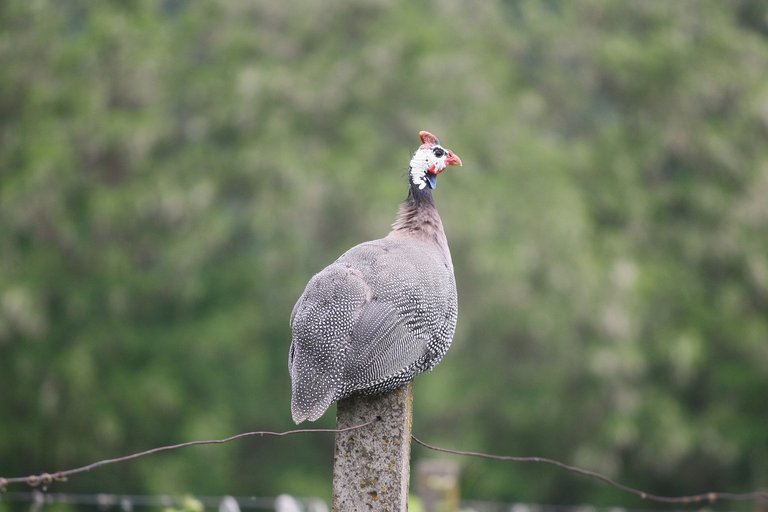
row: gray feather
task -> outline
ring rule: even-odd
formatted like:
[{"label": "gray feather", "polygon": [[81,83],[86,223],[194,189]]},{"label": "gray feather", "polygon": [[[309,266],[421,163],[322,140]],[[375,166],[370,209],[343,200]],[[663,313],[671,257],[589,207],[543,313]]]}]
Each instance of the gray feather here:
[{"label": "gray feather", "polygon": [[439,247],[419,240],[389,238],[361,244],[349,250],[335,262],[312,278],[294,308],[291,321],[293,336],[289,365],[293,384],[292,397],[292,412],[296,422],[316,419],[335,401],[356,392],[375,393],[391,390],[405,383],[418,373],[429,370],[439,362],[447,350],[455,329],[457,309],[455,285],[452,267]]}]

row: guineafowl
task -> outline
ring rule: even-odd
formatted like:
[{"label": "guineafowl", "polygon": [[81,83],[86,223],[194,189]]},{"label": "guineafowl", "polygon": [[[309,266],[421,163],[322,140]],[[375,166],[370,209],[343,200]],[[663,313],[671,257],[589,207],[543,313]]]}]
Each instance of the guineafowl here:
[{"label": "guineafowl", "polygon": [[291,413],[295,423],[317,420],[333,402],[355,393],[375,394],[391,391],[412,380],[415,375],[432,369],[439,363],[449,348],[455,331],[458,308],[452,261],[442,223],[432,197],[438,175],[449,165],[462,165],[461,159],[451,151],[441,146],[437,138],[429,132],[420,131],[421,143],[409,163],[409,192],[388,235],[381,239],[360,244],[350,249],[311,279],[294,307],[291,315],[292,341],[289,354],[289,370],[292,381]]}]

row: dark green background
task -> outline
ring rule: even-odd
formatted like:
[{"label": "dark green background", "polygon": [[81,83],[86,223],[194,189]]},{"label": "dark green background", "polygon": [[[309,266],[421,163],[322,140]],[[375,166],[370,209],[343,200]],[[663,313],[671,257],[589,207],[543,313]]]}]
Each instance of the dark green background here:
[{"label": "dark green background", "polygon": [[[453,347],[440,367],[415,382],[415,431],[422,439],[456,448],[558,458],[659,494],[751,489],[768,485],[768,7],[761,1],[389,1],[78,1],[8,0],[0,3],[0,475],[12,476],[70,467],[163,444],[254,430],[291,428],[287,363],[289,312],[308,279],[352,244],[385,235],[406,192],[406,166],[422,129],[434,131],[465,163],[442,174],[435,194],[453,252],[461,312]],[[329,434],[243,441],[225,446],[199,448],[105,468],[55,486],[59,491],[329,496],[333,437]],[[462,496],[474,499],[653,506],[555,469],[463,459]],[[332,410],[317,425],[333,426]],[[414,459],[437,455],[414,448]]]}]

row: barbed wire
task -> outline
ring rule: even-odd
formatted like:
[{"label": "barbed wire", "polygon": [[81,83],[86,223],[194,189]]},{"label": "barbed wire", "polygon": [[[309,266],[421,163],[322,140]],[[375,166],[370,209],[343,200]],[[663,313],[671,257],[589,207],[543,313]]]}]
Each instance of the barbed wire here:
[{"label": "barbed wire", "polygon": [[349,427],[338,429],[298,429],[280,432],[260,431],[246,432],[220,439],[208,440],[198,440],[163,446],[150,449],[124,456],[102,460],[77,468],[49,473],[45,472],[24,477],[14,477],[8,478],[0,477],[0,491],[4,491],[8,484],[25,483],[31,487],[46,486],[56,482],[66,481],[69,476],[89,471],[106,465],[129,461],[157,453],[195,446],[204,445],[223,444],[247,437],[262,436],[284,436],[303,433],[337,433],[351,431],[365,427],[380,420],[378,417],[367,422]]},{"label": "barbed wire", "polygon": [[768,491],[754,491],[743,493],[719,492],[709,492],[684,496],[666,496],[649,493],[626,485],[616,481],[607,476],[594,471],[567,464],[553,459],[531,456],[514,456],[490,454],[486,453],[451,449],[437,446],[427,443],[412,435],[413,442],[434,451],[456,455],[503,461],[523,463],[537,463],[551,465],[575,474],[601,481],[617,489],[640,497],[640,498],[658,502],[676,504],[697,504],[705,502],[713,503],[720,500],[739,501],[768,501]]},{"label": "barbed wire", "polygon": [[[768,502],[768,491],[752,491],[743,493],[721,492],[708,492],[684,496],[666,496],[650,493],[618,482],[603,474],[544,457],[499,455],[480,452],[453,449],[436,446],[426,442],[412,435],[412,439],[416,444],[433,451],[455,455],[518,463],[537,463],[551,465],[568,472],[600,481],[621,491],[638,496],[643,499],[658,502],[674,504],[686,504],[713,503],[717,501],[745,501]],[[246,432],[220,439],[191,441],[158,447],[124,456],[101,460],[81,467],[49,473],[45,472],[24,477],[0,477],[0,492],[4,492],[9,484],[24,483],[32,487],[47,486],[53,483],[66,481],[69,476],[89,471],[107,465],[133,460],[154,454],[193,446],[222,444],[248,437],[262,436],[274,436],[278,437],[304,433],[340,433],[361,429],[381,420],[379,416],[367,422],[340,429],[323,428],[309,429],[297,429],[279,432],[267,431]]]}]

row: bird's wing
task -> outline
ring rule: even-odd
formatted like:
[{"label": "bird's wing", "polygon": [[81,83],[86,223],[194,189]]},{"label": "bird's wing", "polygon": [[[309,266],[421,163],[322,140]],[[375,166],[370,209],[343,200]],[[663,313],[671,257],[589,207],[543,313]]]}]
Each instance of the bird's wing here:
[{"label": "bird's wing", "polygon": [[359,272],[338,264],[333,264],[313,277],[294,308],[291,321],[292,331],[292,342],[289,357],[289,369],[292,379],[292,410],[294,419],[297,423],[306,419],[313,421],[323,414],[330,404],[339,397],[345,386],[342,378],[349,334],[353,330],[358,313],[370,297],[370,292]]},{"label": "bird's wing", "polygon": [[387,379],[420,362],[417,366],[424,368],[437,356],[430,351],[433,334],[439,330],[445,316],[446,301],[439,290],[452,283],[448,269],[441,264],[436,264],[436,256],[430,253],[431,247],[423,245],[405,244],[389,241],[375,241],[361,244],[340,258],[362,264],[363,277],[371,290],[371,298],[362,305],[350,335],[350,341],[345,364],[345,379],[357,389],[365,388]]},{"label": "bird's wing", "polygon": [[448,286],[453,286],[449,270],[430,256],[428,247],[373,241],[352,248],[331,265],[313,277],[293,311],[291,321],[293,337],[289,360],[293,389],[294,420],[313,419],[321,414],[333,400],[357,390],[367,389],[409,370],[430,368],[442,355],[434,351],[435,337],[445,322],[448,303],[439,291]]},{"label": "bird's wing", "polygon": [[355,388],[367,387],[396,374],[429,355],[427,349],[428,337],[419,338],[410,328],[408,318],[400,312],[391,304],[374,299],[365,305],[353,328],[350,339],[350,347],[345,366],[345,379]]}]

